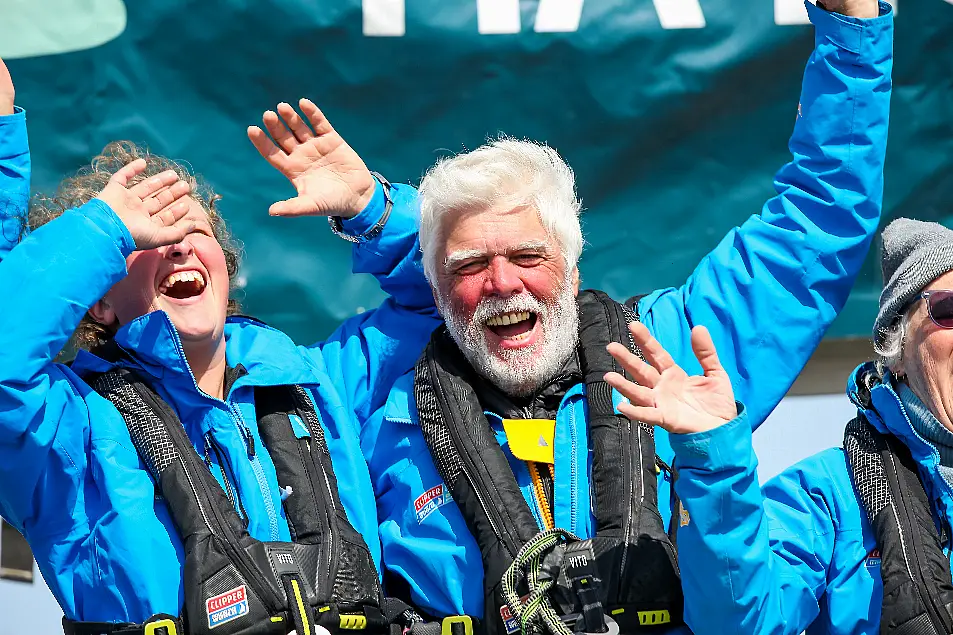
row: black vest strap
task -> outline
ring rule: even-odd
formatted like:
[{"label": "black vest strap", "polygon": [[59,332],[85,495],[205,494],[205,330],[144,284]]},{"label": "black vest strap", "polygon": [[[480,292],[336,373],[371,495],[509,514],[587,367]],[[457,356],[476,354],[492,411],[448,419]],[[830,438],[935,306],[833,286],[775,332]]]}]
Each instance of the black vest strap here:
[{"label": "black vest strap", "polygon": [[[379,608],[381,595],[373,560],[359,533],[349,524],[339,500],[323,431],[309,398],[300,387],[257,388],[259,427],[264,443],[275,462],[279,483],[292,487],[286,511],[298,540],[292,543],[260,542],[248,535],[242,520],[193,447],[176,413],[133,371],[118,368],[90,380],[90,385],[120,410],[136,448],[166,502],[185,547],[184,581],[185,585],[184,635],[232,635],[283,634],[293,629],[311,635],[314,624],[379,632],[388,628]],[[311,434],[295,436],[290,416],[300,417]],[[85,624],[70,623],[75,632],[84,633]]]},{"label": "black vest strap", "polygon": [[[632,310],[616,303],[600,292],[588,291],[579,294],[580,328],[579,352],[588,401],[590,437],[594,452],[592,485],[598,534],[590,542],[598,567],[602,603],[614,613],[623,633],[638,632],[641,622],[664,615],[668,626],[681,622],[681,591],[674,552],[658,514],[653,430],[615,414],[610,387],[602,379],[609,370],[623,371],[604,348],[611,340],[633,345],[626,324],[636,318]],[[540,531],[485,417],[472,385],[483,380],[476,375],[444,328],[437,330],[415,368],[415,397],[422,431],[438,469],[480,547],[484,565],[485,627],[490,635],[502,635],[513,629],[501,617],[507,614],[501,590],[503,576],[517,555]]]},{"label": "black vest strap", "polygon": [[859,416],[846,427],[844,443],[856,492],[876,536],[881,559],[881,573],[884,591],[880,632],[886,635],[947,635],[953,631],[953,581],[950,570],[950,560],[942,551],[939,536],[934,524],[929,501],[908,448],[894,436],[880,434],[863,416]]}]

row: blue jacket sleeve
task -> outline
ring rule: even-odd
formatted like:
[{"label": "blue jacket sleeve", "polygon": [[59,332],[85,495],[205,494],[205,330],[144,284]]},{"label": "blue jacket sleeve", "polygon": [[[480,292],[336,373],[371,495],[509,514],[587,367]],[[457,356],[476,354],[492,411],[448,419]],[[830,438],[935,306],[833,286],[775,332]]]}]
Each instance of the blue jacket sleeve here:
[{"label": "blue jacket sleeve", "polygon": [[25,224],[29,198],[31,163],[28,142],[25,112],[20,108],[16,108],[13,115],[0,116],[0,262],[19,240],[21,229]]},{"label": "blue jacket sleeve", "polygon": [[806,67],[797,119],[789,147],[794,159],[779,171],[774,182],[778,194],[766,203],[761,212],[734,229],[703,259],[682,288],[657,291],[639,302],[640,315],[657,339],[689,373],[701,372],[690,348],[690,329],[697,324],[707,325],[726,370],[731,376],[737,398],[747,404],[749,422],[756,428],[786,393],[834,318],[844,305],[880,221],[891,81],[893,17],[890,6],[881,1],[881,16],[864,21],[826,12],[807,2],[807,7],[815,28],[816,47]]},{"label": "blue jacket sleeve", "polygon": [[131,236],[109,207],[96,199],[39,228],[15,248],[0,265],[0,286],[9,300],[0,313],[0,513],[15,526],[29,532],[55,532],[64,529],[63,505],[77,504],[85,474],[90,419],[83,396],[89,389],[65,366],[53,362],[89,308],[105,294],[113,284],[126,275],[125,256],[135,248]]},{"label": "blue jacket sleeve", "polygon": [[743,412],[737,419],[714,430],[688,435],[669,435],[680,468],[676,488],[687,515],[682,517],[678,538],[686,623],[696,635],[720,633],[798,635],[818,617],[820,600],[825,591],[828,569],[833,558],[835,535],[824,473],[815,488],[809,485],[819,466],[825,466],[824,452],[778,476],[761,490],[758,481],[750,427]]},{"label": "blue jacket sleeve", "polygon": [[[390,296],[378,308],[346,320],[325,342],[307,348],[313,359],[324,365],[361,426],[376,409],[383,406],[393,382],[413,366],[433,331],[440,322],[430,287],[424,275],[417,232],[416,189],[397,184],[391,192],[394,205],[382,232],[368,241],[354,244],[354,273],[370,273],[376,276],[382,288]],[[344,230],[356,235],[363,234],[377,222],[384,210],[385,199],[380,184],[372,200],[361,214],[343,223]]]}]

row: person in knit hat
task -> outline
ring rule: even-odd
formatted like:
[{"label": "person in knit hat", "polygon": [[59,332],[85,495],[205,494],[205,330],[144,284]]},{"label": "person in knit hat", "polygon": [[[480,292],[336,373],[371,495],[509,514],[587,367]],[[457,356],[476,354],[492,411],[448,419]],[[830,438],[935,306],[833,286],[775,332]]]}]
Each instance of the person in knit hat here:
[{"label": "person in knit hat", "polygon": [[610,351],[638,384],[610,372],[605,379],[631,401],[618,407],[628,418],[668,430],[679,474],[675,488],[684,508],[677,540],[682,577],[687,623],[696,635],[712,633],[947,634],[953,632],[953,585],[949,559],[953,521],[953,231],[936,223],[898,218],[883,231],[882,270],[885,283],[872,335],[879,360],[860,365],[849,379],[848,394],[857,407],[857,416],[847,425],[843,447],[827,449],[795,465],[760,487],[746,408],[736,401],[730,380],[704,327],[696,327],[691,341],[704,375],[690,378],[640,323],[629,327],[646,360],[639,360],[620,344],[610,344]]}]

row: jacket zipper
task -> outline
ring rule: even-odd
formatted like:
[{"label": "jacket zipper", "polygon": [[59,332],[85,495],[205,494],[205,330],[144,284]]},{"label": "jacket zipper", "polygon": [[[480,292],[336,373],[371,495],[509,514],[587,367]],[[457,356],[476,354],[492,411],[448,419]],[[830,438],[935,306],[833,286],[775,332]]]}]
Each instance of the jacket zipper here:
[{"label": "jacket zipper", "polygon": [[259,460],[255,452],[255,445],[254,440],[244,421],[240,411],[234,403],[228,401],[227,406],[233,414],[240,432],[245,440],[250,463],[262,494],[269,521],[270,541],[279,541],[279,535],[277,515],[270,489]]},{"label": "jacket zipper", "polygon": [[[236,548],[237,536],[233,535],[228,525],[221,517],[218,509],[213,504],[209,510],[214,520],[214,524],[210,519],[188,467],[185,457],[179,455],[178,460],[188,481],[195,500],[198,506],[205,525],[212,537],[222,537],[220,544],[228,553],[232,562],[244,577],[248,584],[271,609],[279,609],[280,600],[268,585],[259,584],[257,569],[250,556],[242,549]],[[159,410],[171,410],[171,406],[160,400],[156,400],[151,394],[140,392],[140,396]],[[187,443],[191,444],[183,428],[181,433]],[[200,480],[205,495],[209,495],[208,490]]]},{"label": "jacket zipper", "polygon": [[[186,360],[186,368],[197,391],[208,398],[226,406],[230,413],[245,441],[252,467],[259,485],[260,492],[264,500],[267,514],[269,518],[270,541],[279,541],[277,515],[269,488],[259,461],[255,455],[254,441],[243,420],[240,413],[231,403],[212,397],[200,388],[190,367]],[[187,360],[178,334],[173,326],[171,330],[173,342],[181,359]]]}]

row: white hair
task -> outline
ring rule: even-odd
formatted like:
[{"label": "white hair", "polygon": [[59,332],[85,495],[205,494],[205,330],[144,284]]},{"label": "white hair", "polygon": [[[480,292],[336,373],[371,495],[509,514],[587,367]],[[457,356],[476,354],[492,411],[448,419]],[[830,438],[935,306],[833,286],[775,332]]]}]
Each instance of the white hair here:
[{"label": "white hair", "polygon": [[539,143],[502,137],[473,151],[442,159],[426,173],[419,186],[420,202],[420,228],[419,233],[425,273],[429,281],[436,286],[438,252],[445,217],[463,212],[486,209],[502,204],[515,206],[530,205],[536,209],[543,227],[561,245],[568,271],[574,269],[582,252],[583,240],[579,217],[581,204],[576,195],[573,171],[554,149]]},{"label": "white hair", "polygon": [[894,320],[890,326],[883,330],[874,339],[874,349],[879,358],[879,370],[882,375],[886,370],[898,368],[902,360],[905,342],[909,325],[915,306],[911,305],[898,319]]}]

